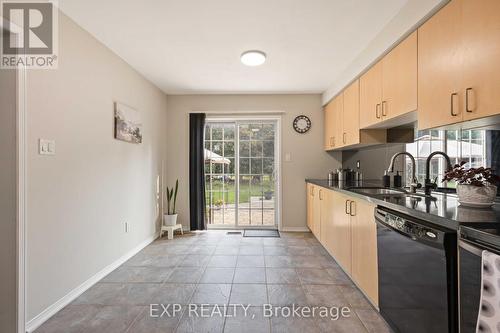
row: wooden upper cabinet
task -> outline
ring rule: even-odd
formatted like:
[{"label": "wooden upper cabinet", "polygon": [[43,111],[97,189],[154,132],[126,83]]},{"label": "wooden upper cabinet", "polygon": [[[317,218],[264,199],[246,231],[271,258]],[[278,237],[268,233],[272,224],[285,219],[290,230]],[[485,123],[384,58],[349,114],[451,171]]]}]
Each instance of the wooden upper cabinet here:
[{"label": "wooden upper cabinet", "polygon": [[461,91],[461,77],[462,65],[460,33],[461,1],[457,0],[449,3],[426,22],[418,31],[418,129],[424,129],[446,125],[462,121],[462,106],[461,99],[463,95]]},{"label": "wooden upper cabinet", "polygon": [[382,84],[382,64],[379,62],[372,67],[364,74],[363,74],[359,80],[360,94],[360,118],[359,122],[360,128],[366,128],[378,123],[381,119]]},{"label": "wooden upper cabinet", "polygon": [[344,112],[343,114],[344,106],[344,94],[340,94],[335,98],[334,119],[334,147],[337,148],[341,147],[345,145],[344,141],[345,139],[344,132],[343,127],[344,129]]},{"label": "wooden upper cabinet", "polygon": [[334,101],[332,100],[325,106],[324,111],[324,149],[326,150],[334,149]]},{"label": "wooden upper cabinet", "polygon": [[349,86],[344,90],[343,97],[343,115],[342,119],[343,125],[343,131],[342,136],[343,144],[348,146],[358,144],[360,143],[359,109],[359,80],[357,80]]},{"label": "wooden upper cabinet", "polygon": [[374,128],[392,127],[400,124],[395,122],[390,123],[378,124],[386,120],[393,119],[399,116],[404,115],[417,110],[417,73],[418,69],[417,64],[417,32],[414,32],[392,50],[384,57],[364,74],[360,79],[360,119],[359,121],[361,129]]},{"label": "wooden upper cabinet", "polygon": [[397,46],[382,59],[382,100],[381,111],[383,120],[393,118],[417,110],[417,32],[415,31]]},{"label": "wooden upper cabinet", "polygon": [[462,3],[461,18],[461,27],[463,54],[463,71],[462,88],[464,109],[463,114],[464,120],[469,120],[500,114],[500,0],[459,0],[455,6]]}]

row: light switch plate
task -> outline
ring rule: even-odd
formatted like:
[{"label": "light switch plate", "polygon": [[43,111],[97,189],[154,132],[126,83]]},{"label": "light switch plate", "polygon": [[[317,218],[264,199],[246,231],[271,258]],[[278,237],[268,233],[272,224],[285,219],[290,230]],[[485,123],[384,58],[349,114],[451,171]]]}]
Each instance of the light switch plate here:
[{"label": "light switch plate", "polygon": [[42,155],[55,155],[56,149],[55,142],[54,140],[40,139],[39,140],[39,154]]}]

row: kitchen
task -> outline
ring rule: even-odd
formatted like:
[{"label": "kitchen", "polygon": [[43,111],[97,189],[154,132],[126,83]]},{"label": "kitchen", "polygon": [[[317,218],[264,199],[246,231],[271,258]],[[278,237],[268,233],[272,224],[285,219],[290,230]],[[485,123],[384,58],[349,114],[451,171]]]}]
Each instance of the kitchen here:
[{"label": "kitchen", "polygon": [[[498,301],[488,279],[498,273],[487,271],[491,258],[500,254],[499,239],[500,207],[497,197],[498,177],[488,174],[480,176],[479,188],[486,187],[483,191],[463,193],[468,184],[474,183],[474,176],[466,176],[461,161],[468,168],[490,167],[498,170],[499,141],[497,134],[500,111],[500,26],[498,2],[457,0],[449,3],[406,37],[396,46],[331,100],[324,108],[324,151],[343,151],[343,168],[330,173],[324,180],[307,179],[308,227],[396,332],[474,332],[493,331],[496,326],[494,319]],[[471,158],[472,147],[478,142],[469,140],[473,136],[481,141],[482,158]]]},{"label": "kitchen", "polygon": [[[0,304],[0,333],[159,332],[248,332],[463,333],[500,331],[500,177],[500,0],[218,0],[214,1],[174,0],[139,2],[132,0],[0,0],[2,41],[0,60],[2,183],[8,195],[2,197]],[[22,62],[31,57],[51,62]]]}]

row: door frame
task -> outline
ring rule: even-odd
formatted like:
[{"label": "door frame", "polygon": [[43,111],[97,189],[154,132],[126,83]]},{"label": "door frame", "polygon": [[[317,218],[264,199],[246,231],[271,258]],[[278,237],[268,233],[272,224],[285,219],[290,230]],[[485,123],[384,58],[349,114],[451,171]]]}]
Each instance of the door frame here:
[{"label": "door frame", "polygon": [[[27,86],[27,74],[26,67],[22,64],[18,64],[16,71],[16,157],[16,166],[17,170],[16,189],[16,237],[17,242],[16,265],[17,282],[16,293],[16,299],[17,333],[26,333],[26,308],[27,304],[26,299],[26,225],[27,215],[26,211],[27,193],[27,129],[26,125],[27,119],[26,94]],[[11,22],[7,27],[0,19],[0,33],[7,31],[14,35],[17,42],[21,41],[19,33],[23,30]]]},{"label": "door frame", "polygon": [[[207,114],[206,123],[214,122],[215,123],[220,123],[227,122],[236,123],[236,127],[235,138],[237,138],[238,132],[238,124],[243,122],[260,121],[271,121],[275,122],[275,167],[276,171],[275,190],[275,225],[271,226],[239,226],[236,222],[234,226],[216,225],[207,226],[207,228],[214,230],[221,229],[275,229],[282,230],[282,196],[281,175],[282,171],[281,156],[281,146],[282,142],[281,131],[281,125],[282,117],[278,115],[259,115],[255,114],[230,116],[222,114]],[[239,194],[239,179],[236,183],[236,193]],[[239,148],[239,140],[236,140],[235,151]],[[239,160],[236,166],[237,173],[239,176]],[[238,206],[238,202],[236,202],[236,207]]]}]

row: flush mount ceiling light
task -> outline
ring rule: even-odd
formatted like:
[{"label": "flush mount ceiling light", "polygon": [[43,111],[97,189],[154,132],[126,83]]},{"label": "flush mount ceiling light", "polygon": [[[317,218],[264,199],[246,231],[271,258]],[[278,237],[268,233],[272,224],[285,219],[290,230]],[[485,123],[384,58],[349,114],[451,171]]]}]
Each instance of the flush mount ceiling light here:
[{"label": "flush mount ceiling light", "polygon": [[249,66],[257,66],[261,65],[265,62],[266,58],[266,54],[264,52],[256,50],[251,50],[243,53],[242,53],[241,57],[241,61],[244,65]]}]

